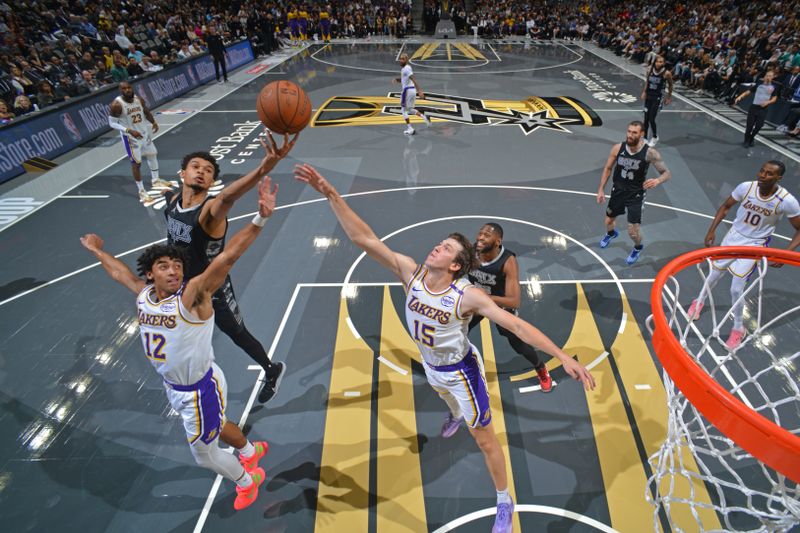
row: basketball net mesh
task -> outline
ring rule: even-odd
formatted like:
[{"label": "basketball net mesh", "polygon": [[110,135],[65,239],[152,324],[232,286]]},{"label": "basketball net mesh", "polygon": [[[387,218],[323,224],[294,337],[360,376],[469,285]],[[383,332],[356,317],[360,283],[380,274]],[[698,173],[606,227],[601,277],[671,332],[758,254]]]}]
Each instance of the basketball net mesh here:
[{"label": "basketball net mesh", "polygon": [[[800,524],[800,489],[798,484],[756,459],[708,422],[676,386],[665,370],[663,377],[667,395],[669,416],[666,439],[661,448],[648,459],[653,472],[645,492],[647,500],[655,506],[654,531],[662,531],[664,521],[668,522],[673,531],[692,531],[779,532],[788,531]],[[766,317],[765,304],[770,297],[775,298],[775,291],[765,291],[765,276],[770,268],[767,258],[760,258],[741,298],[746,301],[745,318],[749,334],[737,349],[730,351],[721,335],[727,335],[732,325],[733,306],[716,310],[713,291],[709,290],[704,314],[699,322],[691,321],[681,301],[688,305],[686,295],[680,295],[680,285],[675,272],[664,286],[662,298],[670,329],[690,356],[719,384],[755,412],[796,435],[800,434],[800,393],[797,370],[800,365],[800,343],[782,344],[772,331],[787,328],[800,331],[800,301],[791,301],[789,309],[771,317]],[[695,265],[702,282],[706,287],[711,260]],[[725,274],[717,285],[718,289],[730,287],[730,274]],[[797,275],[797,269],[787,265],[784,269]],[[681,280],[691,275],[692,268],[687,268]]]}]

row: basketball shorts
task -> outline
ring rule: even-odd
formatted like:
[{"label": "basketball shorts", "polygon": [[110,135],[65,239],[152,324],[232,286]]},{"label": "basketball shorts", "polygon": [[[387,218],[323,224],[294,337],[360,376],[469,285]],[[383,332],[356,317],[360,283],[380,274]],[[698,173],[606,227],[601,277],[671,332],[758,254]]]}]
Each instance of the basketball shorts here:
[{"label": "basketball shorts", "polygon": [[410,86],[403,89],[402,91],[400,100],[402,113],[404,118],[408,118],[409,115],[415,114],[416,90],[415,86]]},{"label": "basketball shorts", "polygon": [[152,140],[148,135],[139,140],[130,138],[125,134],[123,137],[123,142],[129,159],[132,163],[139,164],[142,160],[142,156],[153,155],[157,155],[157,150]]},{"label": "basketball shorts", "polygon": [[181,416],[189,444],[192,445],[199,441],[209,444],[219,437],[222,426],[226,421],[224,412],[227,396],[227,385],[224,374],[216,364],[212,363],[211,367],[201,380],[191,385],[164,384],[169,402],[173,409]]},{"label": "basketball shorts", "polygon": [[482,359],[476,348],[471,346],[470,350],[464,358],[456,364],[435,367],[422,360],[427,379],[432,388],[441,394],[449,393],[455,398],[468,425],[473,428],[487,426],[491,421],[491,413],[483,363]]},{"label": "basketball shorts", "polygon": [[[734,258],[717,260],[713,262],[713,267],[718,270],[729,270],[731,274],[741,278],[747,279],[754,270],[756,266],[757,260],[753,259],[738,259]],[[764,247],[769,244],[771,237],[761,238],[754,238],[743,235],[731,228],[722,240],[720,246],[741,246]]]},{"label": "basketball shorts", "polygon": [[645,191],[623,191],[616,186],[613,186],[606,211],[606,215],[611,218],[615,218],[623,213],[627,213],[627,221],[631,224],[640,224],[642,219],[642,214],[645,195]]},{"label": "basketball shorts", "polygon": [[289,23],[290,32],[293,37],[298,37],[300,33],[299,21],[293,20]]}]

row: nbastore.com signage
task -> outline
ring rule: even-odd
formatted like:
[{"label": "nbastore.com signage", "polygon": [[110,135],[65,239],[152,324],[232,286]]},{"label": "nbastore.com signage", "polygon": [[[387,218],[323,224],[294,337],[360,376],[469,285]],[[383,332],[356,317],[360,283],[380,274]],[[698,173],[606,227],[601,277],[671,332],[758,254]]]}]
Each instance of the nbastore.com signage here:
[{"label": "nbastore.com signage", "polygon": [[[78,101],[57,106],[19,121],[13,121],[0,129],[0,184],[24,172],[24,165],[26,161],[36,158],[52,159],[110,130],[108,123],[108,106],[119,93],[115,85]],[[177,97],[215,78],[212,57],[207,54],[202,56],[133,81],[134,90],[151,109]],[[226,47],[227,68],[231,70],[253,61],[254,57],[249,41],[243,41]]]}]

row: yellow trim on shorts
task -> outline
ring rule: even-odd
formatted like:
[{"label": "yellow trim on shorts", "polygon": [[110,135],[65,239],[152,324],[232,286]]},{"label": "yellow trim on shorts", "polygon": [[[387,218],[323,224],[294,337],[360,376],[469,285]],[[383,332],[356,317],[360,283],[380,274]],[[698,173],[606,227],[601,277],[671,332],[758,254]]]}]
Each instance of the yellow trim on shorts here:
[{"label": "yellow trim on shorts", "polygon": [[212,375],[211,379],[215,382],[221,407],[221,414],[224,415],[224,411],[225,407],[224,402],[224,396],[219,381]]},{"label": "yellow trim on shorts", "polygon": [[200,413],[199,404],[199,398],[198,391],[193,391],[194,393],[195,415],[197,419],[198,431],[197,435],[191,438],[189,442],[190,444],[194,444],[197,439],[202,435],[202,421]]},{"label": "yellow trim on shorts", "polygon": [[462,370],[457,371],[463,382],[469,396],[470,402],[473,406],[474,416],[472,420],[468,425],[471,427],[475,427],[475,424],[478,419],[480,412],[477,402],[474,397],[470,387],[466,378]]}]

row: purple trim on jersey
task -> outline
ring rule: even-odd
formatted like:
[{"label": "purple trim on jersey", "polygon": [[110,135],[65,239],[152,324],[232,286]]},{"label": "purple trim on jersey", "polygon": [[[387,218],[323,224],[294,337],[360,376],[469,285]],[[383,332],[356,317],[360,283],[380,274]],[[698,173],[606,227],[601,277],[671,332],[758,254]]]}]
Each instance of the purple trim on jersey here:
[{"label": "purple trim on jersey", "polygon": [[198,422],[200,428],[199,435],[199,439],[206,444],[209,444],[219,437],[224,411],[216,380],[212,379],[213,373],[213,368],[210,368],[206,374],[197,382],[191,385],[181,385],[166,383],[172,388],[177,391],[186,392],[196,391],[198,395],[199,411],[200,420]]},{"label": "purple trim on jersey", "polygon": [[477,357],[474,353],[470,352],[464,359],[467,363],[465,368],[459,371],[466,381],[468,387],[472,396],[473,404],[477,403],[476,416],[472,421],[466,421],[470,427],[484,427],[491,422],[491,411],[489,401],[489,397],[484,378],[481,372]]},{"label": "purple trim on jersey", "polygon": [[402,89],[401,98],[401,109],[404,109],[405,107],[405,102],[406,92],[411,88],[410,86]]},{"label": "purple trim on jersey", "polygon": [[132,153],[132,151],[130,147],[129,141],[126,135],[124,135],[123,138],[123,142],[125,149],[130,161],[133,163],[139,163],[135,159]]},{"label": "purple trim on jersey", "polygon": [[469,360],[474,357],[474,355],[471,348],[463,359],[458,362],[453,364],[437,366],[429,365],[431,369],[441,372],[452,372],[466,369],[469,365]]}]

